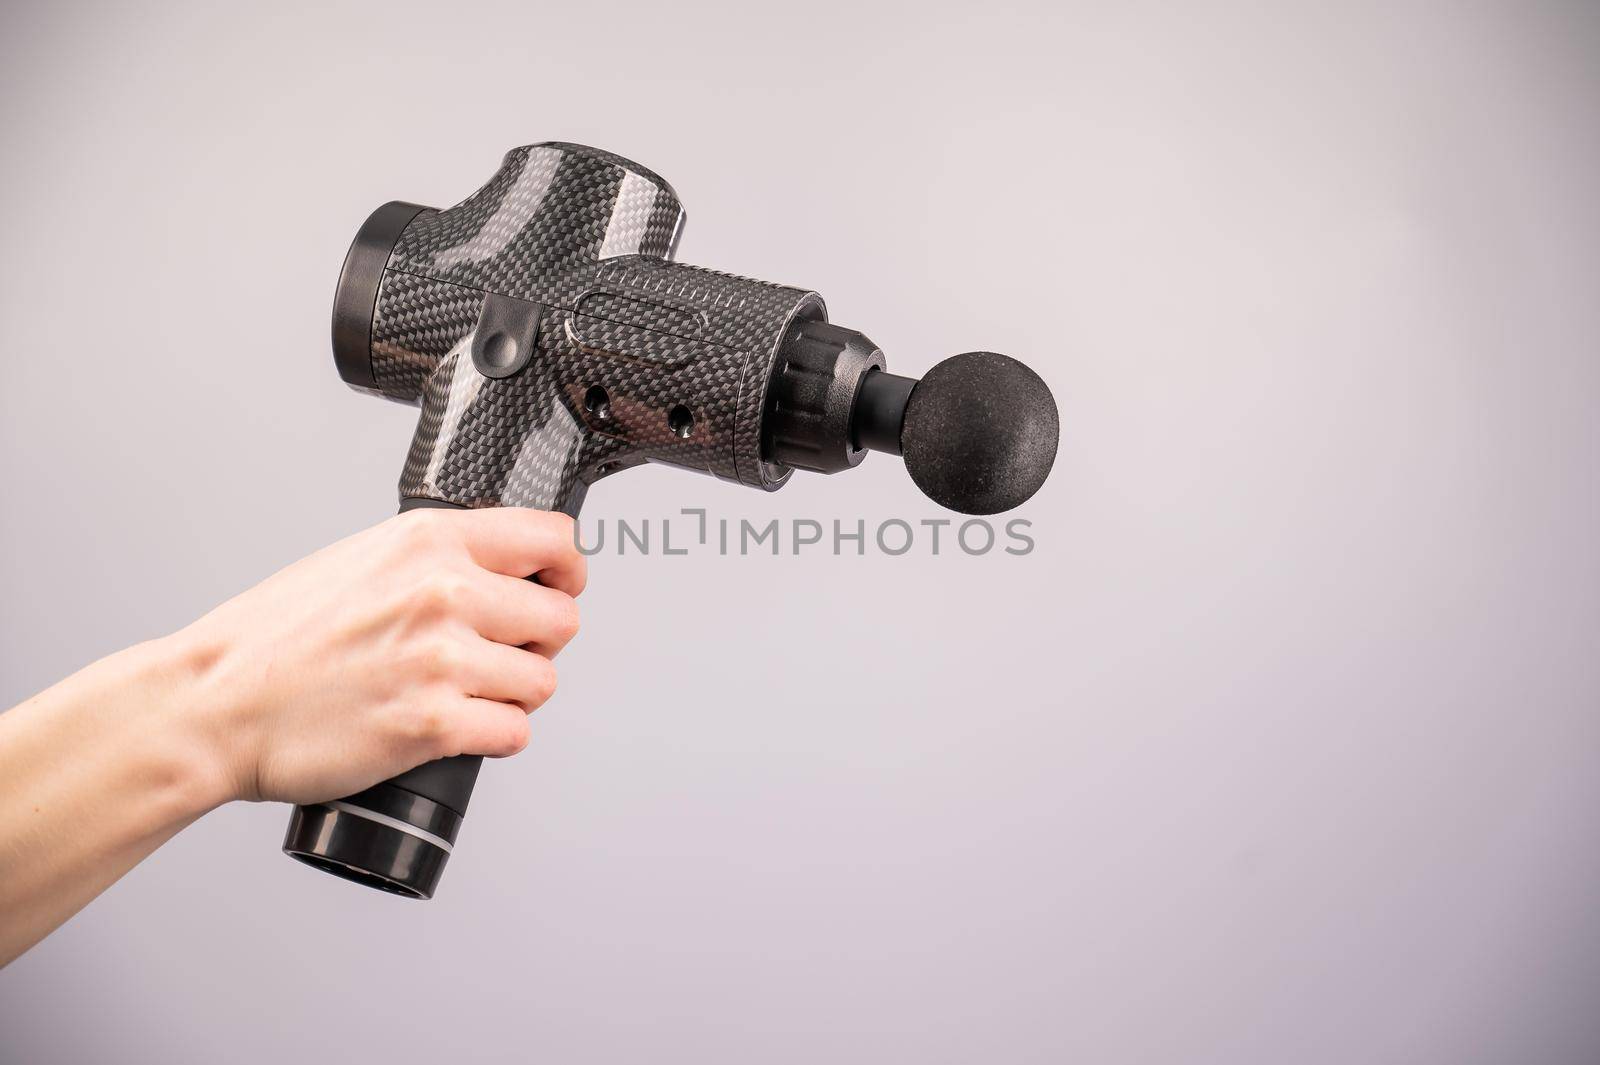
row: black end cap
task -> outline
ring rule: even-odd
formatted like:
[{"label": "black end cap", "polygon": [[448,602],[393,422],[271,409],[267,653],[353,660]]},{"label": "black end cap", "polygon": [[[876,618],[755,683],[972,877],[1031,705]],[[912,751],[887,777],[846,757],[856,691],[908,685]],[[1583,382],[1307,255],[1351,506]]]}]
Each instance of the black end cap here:
[{"label": "black end cap", "polygon": [[389,784],[381,784],[346,799],[331,803],[294,807],[282,849],[296,860],[346,880],[407,898],[430,899],[435,892],[459,831],[461,817],[453,810]]},{"label": "black end cap", "polygon": [[966,514],[989,515],[1012,509],[1029,499],[1043,484],[1053,464],[1059,437],[1059,416],[1052,393],[1039,375],[1019,361],[994,352],[967,352],[941,361],[916,383],[906,404],[900,440],[908,473],[923,492],[944,507]]},{"label": "black end cap", "polygon": [[335,294],[332,323],[332,342],[335,360],[341,379],[354,387],[372,390],[377,387],[371,361],[371,331],[378,293],[385,266],[402,233],[416,216],[429,208],[400,201],[392,201],[376,209],[360,228],[345,258]]}]

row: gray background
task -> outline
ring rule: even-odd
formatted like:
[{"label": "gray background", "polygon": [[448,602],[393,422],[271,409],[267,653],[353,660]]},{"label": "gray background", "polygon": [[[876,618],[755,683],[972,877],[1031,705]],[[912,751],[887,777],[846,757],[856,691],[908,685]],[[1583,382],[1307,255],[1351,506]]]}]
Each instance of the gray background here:
[{"label": "gray background", "polygon": [[[581,637],[524,756],[488,770],[438,900],[418,906],[310,873],[277,853],[286,810],[238,804],[191,828],[0,977],[0,1059],[9,1062],[424,1061],[1581,1063],[1600,1057],[1600,20],[1595,5],[968,5],[279,4],[250,15],[214,5],[7,5],[0,19],[3,376],[0,705],[18,700],[98,655],[173,628],[297,556],[388,514],[414,414],[343,389],[325,337],[332,283],[349,238],[370,208],[391,197],[445,206],[478,187],[509,146],[558,137],[612,148],[665,174],[689,207],[683,260],[821,289],[837,321],[867,330],[902,373],[981,346],[1037,365],[1059,396],[1065,435],[1054,479],[1027,509],[1040,546],[1031,557],[596,558]],[[592,493],[588,518],[659,516],[695,504],[729,517],[936,517],[893,460],[877,455],[851,477],[801,479],[773,497],[655,468],[612,479]]]}]

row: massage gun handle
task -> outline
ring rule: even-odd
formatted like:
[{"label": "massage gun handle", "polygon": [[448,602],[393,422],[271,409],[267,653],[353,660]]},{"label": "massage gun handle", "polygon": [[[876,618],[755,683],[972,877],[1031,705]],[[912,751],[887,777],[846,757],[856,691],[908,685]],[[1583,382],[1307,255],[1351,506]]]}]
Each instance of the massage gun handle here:
[{"label": "massage gun handle", "polygon": [[399,788],[448,808],[460,816],[464,816],[482,763],[482,755],[461,755],[427,762],[395,777],[379,786]]}]

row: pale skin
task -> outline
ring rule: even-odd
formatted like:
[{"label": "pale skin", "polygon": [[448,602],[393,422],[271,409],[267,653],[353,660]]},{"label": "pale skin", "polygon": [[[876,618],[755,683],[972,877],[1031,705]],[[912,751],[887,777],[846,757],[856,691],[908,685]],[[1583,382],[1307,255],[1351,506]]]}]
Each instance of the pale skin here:
[{"label": "pale skin", "polygon": [[420,510],[399,516],[306,557],[175,633],[103,658],[0,716],[0,967],[30,948],[181,829],[212,809],[234,800],[318,803],[351,794],[431,759],[460,754],[506,757],[524,749],[530,736],[527,715],[549,699],[557,680],[551,660],[575,636],[586,567],[565,515],[509,508],[467,511]]}]

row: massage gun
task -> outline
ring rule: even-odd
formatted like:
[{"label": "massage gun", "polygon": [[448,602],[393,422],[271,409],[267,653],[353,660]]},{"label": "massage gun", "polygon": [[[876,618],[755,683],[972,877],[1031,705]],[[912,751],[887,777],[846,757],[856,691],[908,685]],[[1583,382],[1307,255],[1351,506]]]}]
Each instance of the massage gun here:
[{"label": "massage gun", "polygon": [[[332,335],[338,373],[352,388],[422,408],[400,483],[400,508],[522,506],[578,514],[588,484],[643,462],[664,463],[770,491],[781,487],[795,469],[832,474],[858,466],[869,449],[902,456],[914,483],[938,504],[967,514],[993,514],[1021,505],[1044,483],[1057,448],[1058,416],[1052,394],[1035,372],[1001,353],[971,352],[945,359],[919,380],[888,373],[883,353],[863,333],[831,324],[819,294],[673,262],[686,215],[674,190],[653,172],[617,155],[573,144],[549,143],[513,149],[486,186],[446,211],[393,201],[371,213],[347,253],[335,296]],[[292,857],[342,877],[407,897],[431,898],[458,834],[482,759],[464,756],[433,761],[343,800],[294,808],[283,849]]]}]

